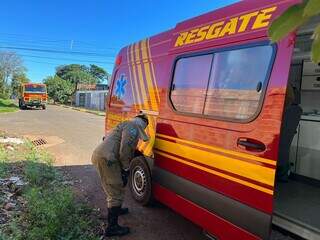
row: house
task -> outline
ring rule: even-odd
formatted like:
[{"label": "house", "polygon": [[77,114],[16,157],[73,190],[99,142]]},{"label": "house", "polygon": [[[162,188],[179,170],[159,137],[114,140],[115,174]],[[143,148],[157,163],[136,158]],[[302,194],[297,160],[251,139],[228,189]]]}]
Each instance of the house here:
[{"label": "house", "polygon": [[91,85],[83,84],[79,84],[75,96],[75,105],[78,107],[84,107],[84,108],[96,110],[103,111],[105,110],[106,98],[108,91],[108,85],[106,84],[89,84]]}]

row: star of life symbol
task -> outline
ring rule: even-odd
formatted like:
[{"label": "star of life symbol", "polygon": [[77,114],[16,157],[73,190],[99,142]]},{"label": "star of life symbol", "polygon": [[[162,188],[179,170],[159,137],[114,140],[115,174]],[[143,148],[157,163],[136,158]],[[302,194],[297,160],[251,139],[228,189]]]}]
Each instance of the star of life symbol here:
[{"label": "star of life symbol", "polygon": [[120,99],[124,97],[125,93],[125,87],[127,83],[127,79],[125,75],[126,74],[122,74],[119,79],[118,79],[116,83],[115,96],[119,98]]}]

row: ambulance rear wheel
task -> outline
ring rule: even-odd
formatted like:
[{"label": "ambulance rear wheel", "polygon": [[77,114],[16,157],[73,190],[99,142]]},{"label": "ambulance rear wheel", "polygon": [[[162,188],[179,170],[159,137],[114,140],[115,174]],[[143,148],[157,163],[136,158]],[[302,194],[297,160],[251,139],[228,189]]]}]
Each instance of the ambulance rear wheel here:
[{"label": "ambulance rear wheel", "polygon": [[152,190],[151,173],[148,165],[143,156],[140,156],[133,159],[130,164],[130,170],[129,187],[133,198],[140,204],[144,206],[150,205],[152,202]]}]

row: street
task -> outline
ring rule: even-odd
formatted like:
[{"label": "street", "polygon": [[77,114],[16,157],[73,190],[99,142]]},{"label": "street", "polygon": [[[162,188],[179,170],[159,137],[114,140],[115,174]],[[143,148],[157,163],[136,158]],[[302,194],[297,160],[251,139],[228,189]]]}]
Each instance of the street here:
[{"label": "street", "polygon": [[[68,173],[75,179],[82,180],[77,182],[74,186],[78,194],[92,206],[101,209],[103,215],[106,215],[105,197],[95,170],[92,166],[90,160],[91,153],[96,145],[100,142],[104,132],[104,117],[94,115],[56,106],[49,105],[47,110],[27,110],[14,113],[4,114],[0,115],[0,129],[12,134],[27,136],[32,140],[44,139],[46,143],[44,147],[56,156],[55,166],[64,166]],[[167,239],[178,240],[202,240],[207,239],[202,235],[202,230],[195,225],[169,209],[161,205],[148,208],[141,207],[133,201],[128,193],[126,197],[125,205],[129,207],[130,211],[129,215],[121,217],[120,223],[131,227],[132,233],[128,236],[120,238],[126,240],[126,239],[137,240],[143,239],[150,240],[163,240]],[[288,239],[293,239],[276,232],[272,232],[272,240]]]}]

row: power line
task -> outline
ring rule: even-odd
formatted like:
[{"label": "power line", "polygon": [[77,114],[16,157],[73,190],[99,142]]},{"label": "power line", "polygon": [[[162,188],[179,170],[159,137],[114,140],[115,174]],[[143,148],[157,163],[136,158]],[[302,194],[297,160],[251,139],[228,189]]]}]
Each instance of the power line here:
[{"label": "power line", "polygon": [[[34,41],[13,41],[5,39],[0,39],[0,44],[5,46],[8,47],[17,47],[38,48],[54,48],[58,50],[65,50],[70,49],[70,44],[73,42],[58,43],[60,44],[54,43],[49,43]],[[115,54],[117,52],[116,50],[97,48],[99,47],[92,47],[82,46],[78,44],[78,43],[74,41],[72,45],[73,45],[73,49],[76,49],[80,51],[89,51],[97,53],[102,53],[107,54],[111,53]]]},{"label": "power line", "polygon": [[[36,63],[41,64],[46,64],[56,66],[63,65],[65,64],[60,64],[49,62],[40,61],[28,60],[28,62]],[[107,64],[105,65],[109,65],[111,64]]]},{"label": "power line", "polygon": [[46,62],[42,62],[30,60],[27,61],[29,62],[41,64],[45,64],[57,66],[59,65],[56,63]]},{"label": "power line", "polygon": [[[30,41],[39,41],[48,42],[65,42],[70,43],[71,39],[52,39],[47,37],[31,35],[20,34],[6,33],[0,33],[0,36],[5,37],[6,37],[7,34],[7,38],[20,39],[18,40],[22,39],[21,37],[27,38]],[[88,46],[96,46],[94,47],[98,46],[92,42],[83,41],[81,40],[73,39],[74,41],[75,42],[84,44]],[[117,50],[121,48],[121,46],[117,47],[104,47],[104,49],[115,50]],[[34,40],[35,38],[39,39],[39,40]]]},{"label": "power line", "polygon": [[83,60],[67,58],[61,58],[47,57],[41,56],[31,55],[17,54],[20,56],[34,58],[46,59],[57,60],[73,61],[77,62],[92,63],[110,64],[114,64],[114,62],[95,61],[91,60]]},{"label": "power line", "polygon": [[105,57],[114,57],[113,55],[99,54],[100,53],[89,52],[71,51],[56,50],[48,49],[33,48],[23,47],[16,47],[4,46],[0,46],[0,48],[4,49],[17,50],[30,51],[39,52],[54,53],[76,55],[90,56]]}]

